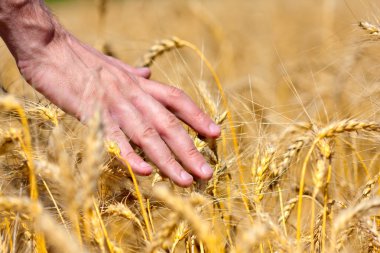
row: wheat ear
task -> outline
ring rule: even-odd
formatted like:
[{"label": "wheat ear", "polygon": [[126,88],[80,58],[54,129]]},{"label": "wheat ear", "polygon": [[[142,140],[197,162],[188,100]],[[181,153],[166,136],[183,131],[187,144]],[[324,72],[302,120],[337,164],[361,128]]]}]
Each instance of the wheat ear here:
[{"label": "wheat ear", "polygon": [[152,46],[149,50],[143,57],[143,61],[141,65],[141,66],[145,67],[149,67],[153,64],[155,59],[159,56],[166,52],[173,50],[173,49],[183,47],[183,44],[180,39],[174,36],[172,38],[168,39],[164,39],[159,41]]},{"label": "wheat ear", "polygon": [[221,245],[217,244],[219,243],[217,239],[213,233],[211,233],[211,230],[207,222],[203,221],[195,211],[191,204],[181,198],[174,195],[169,191],[169,189],[163,186],[157,187],[154,190],[154,196],[165,203],[183,218],[188,221],[189,225],[193,230],[199,239],[205,243],[210,252],[220,252],[217,250],[221,249]]},{"label": "wheat ear", "polygon": [[[374,209],[376,209],[380,208],[380,197],[376,197],[376,198],[365,200],[356,205],[352,207],[350,207],[340,212],[340,213],[334,220],[334,222],[332,226],[333,230],[332,231],[332,245],[336,244],[336,239],[339,232],[344,229],[348,225],[350,221],[355,219],[359,217],[362,217]],[[344,240],[343,238],[342,241]],[[330,252],[332,251],[327,251]]]},{"label": "wheat ear", "polygon": [[10,211],[22,213],[32,217],[34,224],[35,229],[42,232],[46,237],[51,244],[57,249],[65,249],[65,252],[70,252],[74,253],[81,252],[85,252],[85,250],[75,241],[71,239],[67,236],[67,232],[60,226],[56,222],[51,216],[44,211],[42,206],[37,202],[26,198],[4,197],[0,197],[0,210]]},{"label": "wheat ear", "polygon": [[301,236],[301,224],[302,202],[303,192],[304,188],[306,171],[309,160],[318,142],[324,138],[329,138],[333,137],[337,134],[347,132],[357,131],[361,130],[368,131],[373,131],[377,132],[380,131],[380,125],[375,122],[370,122],[360,121],[352,119],[347,119],[341,121],[335,122],[320,130],[316,132],[316,137],[313,142],[309,150],[304,159],[301,171],[301,176],[299,194],[299,201],[297,213],[297,232],[296,236],[298,242],[300,242]]}]

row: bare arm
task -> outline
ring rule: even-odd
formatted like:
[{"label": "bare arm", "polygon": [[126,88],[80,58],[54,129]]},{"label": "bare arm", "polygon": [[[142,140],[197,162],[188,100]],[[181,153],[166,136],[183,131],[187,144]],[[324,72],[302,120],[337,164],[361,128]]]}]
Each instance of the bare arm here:
[{"label": "bare arm", "polygon": [[181,125],[180,120],[186,122],[202,135],[209,137],[216,137],[220,135],[220,130],[205,113],[201,111],[189,97],[179,89],[147,79],[150,74],[149,68],[136,69],[113,58],[104,55],[78,40],[64,29],[50,13],[42,1],[36,0],[0,0],[0,35],[17,61],[18,67],[27,81],[50,100],[68,113],[76,117],[84,123],[93,112],[95,105],[100,105],[102,109],[102,118],[106,127],[106,133],[107,139],[114,141],[120,146],[123,155],[129,162],[136,173],[143,175],[151,173],[151,167],[136,154],[129,143],[131,141],[140,146],[161,171],[179,185],[184,186],[190,185],[194,177],[208,179],[212,176],[212,171],[202,156],[196,149],[191,139]]},{"label": "bare arm", "polygon": [[42,2],[37,0],[2,0],[0,3],[0,35],[3,39],[17,60],[21,60],[30,57],[37,51],[51,42],[55,36],[59,36],[63,31],[55,20],[51,16],[49,12]]}]

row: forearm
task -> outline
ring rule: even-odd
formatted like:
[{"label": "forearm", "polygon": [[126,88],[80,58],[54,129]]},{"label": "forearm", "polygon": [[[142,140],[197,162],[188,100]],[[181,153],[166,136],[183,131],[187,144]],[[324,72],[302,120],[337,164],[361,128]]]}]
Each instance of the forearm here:
[{"label": "forearm", "polygon": [[60,36],[62,29],[44,4],[42,0],[0,0],[0,36],[4,41],[17,61],[30,57],[48,45],[55,37]]}]

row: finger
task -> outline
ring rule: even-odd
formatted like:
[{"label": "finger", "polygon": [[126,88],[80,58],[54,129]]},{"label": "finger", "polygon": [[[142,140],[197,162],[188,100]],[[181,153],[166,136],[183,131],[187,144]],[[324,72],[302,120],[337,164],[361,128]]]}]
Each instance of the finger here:
[{"label": "finger", "polygon": [[145,117],[149,118],[160,136],[175,154],[189,172],[199,178],[204,179],[209,179],[213,176],[213,171],[204,158],[196,148],[192,140],[175,115],[170,112],[152,97],[146,96],[144,100],[140,99],[134,100],[134,104],[141,112]]},{"label": "finger", "polygon": [[[112,141],[116,143],[120,149],[121,155],[130,165],[132,169],[136,174],[141,175],[149,175],[152,171],[152,167],[139,156],[135,152],[129,143],[127,138],[123,132],[111,117],[109,114],[105,114],[103,117],[106,127],[106,138],[108,141]],[[125,161],[120,161],[123,162]]]},{"label": "finger", "polygon": [[178,185],[183,187],[190,186],[193,180],[192,176],[183,169],[173,156],[170,150],[154,128],[144,121],[143,120],[141,114],[132,105],[124,104],[121,108],[117,116],[120,126],[124,133],[128,135],[134,143],[141,147],[149,158],[155,163],[162,173],[171,179]]},{"label": "finger", "polygon": [[207,137],[214,138],[219,136],[221,131],[219,126],[214,123],[211,118],[198,107],[187,94],[181,90],[175,87],[158,83],[150,80],[143,80],[139,79],[141,88],[161,103],[186,123],[189,125],[202,135]]},{"label": "finger", "polygon": [[117,59],[110,56],[107,56],[110,61],[121,69],[125,71],[129,72],[143,78],[148,79],[149,79],[151,75],[151,71],[149,68],[145,67],[138,67],[136,68],[129,65]]}]

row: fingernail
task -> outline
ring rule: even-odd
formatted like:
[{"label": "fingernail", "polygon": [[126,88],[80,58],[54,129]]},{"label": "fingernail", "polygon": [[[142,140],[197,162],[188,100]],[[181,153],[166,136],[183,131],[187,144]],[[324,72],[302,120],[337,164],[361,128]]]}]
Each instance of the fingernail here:
[{"label": "fingernail", "polygon": [[191,175],[184,171],[181,171],[180,173],[180,177],[185,181],[189,181],[193,180],[193,177]]},{"label": "fingernail", "polygon": [[204,176],[208,178],[212,176],[213,174],[213,170],[208,164],[204,164],[201,168],[201,171]]},{"label": "fingernail", "polygon": [[153,170],[152,166],[148,163],[143,161],[139,163],[139,173],[142,175],[149,175],[151,174]]},{"label": "fingernail", "polygon": [[149,169],[147,168],[151,169],[151,165],[148,163],[144,161],[139,164],[141,168],[146,168]]},{"label": "fingernail", "polygon": [[220,132],[220,127],[214,123],[210,123],[209,128],[210,132],[214,134],[219,134]]}]

